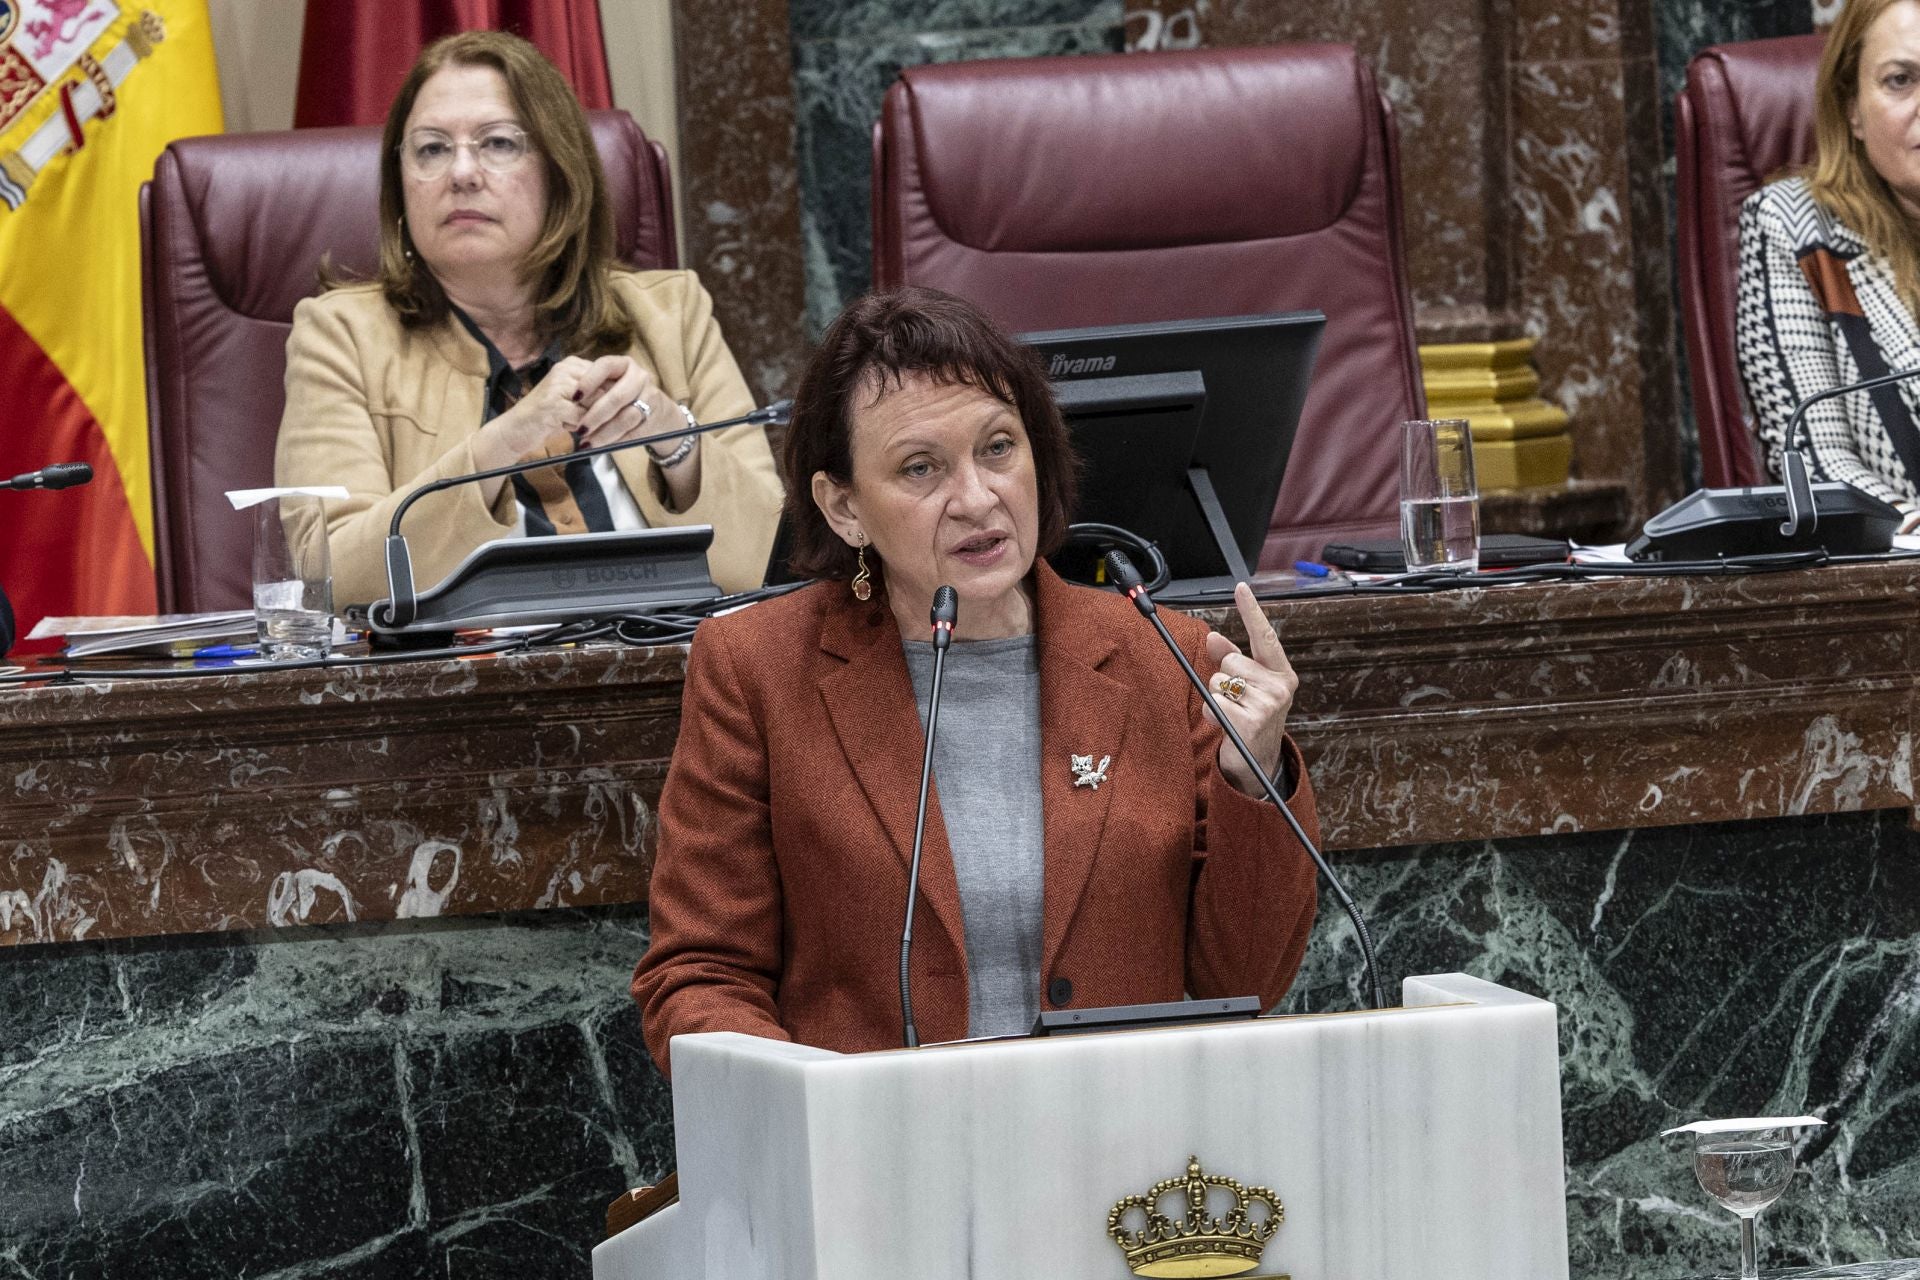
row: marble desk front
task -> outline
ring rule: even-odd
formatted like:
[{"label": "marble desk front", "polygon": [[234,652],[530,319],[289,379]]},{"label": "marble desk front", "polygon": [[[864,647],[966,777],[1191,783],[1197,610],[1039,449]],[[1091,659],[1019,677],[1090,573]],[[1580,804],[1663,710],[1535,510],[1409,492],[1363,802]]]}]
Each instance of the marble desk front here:
[{"label": "marble desk front", "polygon": [[[0,943],[19,944],[644,901],[655,806],[676,735],[685,648],[650,649],[595,648],[404,664],[0,690]],[[1920,565],[1901,561],[1732,578],[1606,580],[1397,597],[1355,596],[1281,602],[1269,607],[1303,681],[1292,725],[1313,771],[1327,846],[1337,850],[1911,806],[1916,647],[1920,642]]]}]

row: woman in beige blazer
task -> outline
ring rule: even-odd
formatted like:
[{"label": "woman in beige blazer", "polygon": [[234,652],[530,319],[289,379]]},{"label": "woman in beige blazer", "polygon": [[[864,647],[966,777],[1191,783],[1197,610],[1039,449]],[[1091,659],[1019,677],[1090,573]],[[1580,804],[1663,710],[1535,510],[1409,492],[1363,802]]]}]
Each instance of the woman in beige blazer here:
[{"label": "woman in beige blazer", "polygon": [[421,54],[385,122],[381,168],[382,239],[376,280],[330,288],[297,306],[288,351],[285,410],[276,453],[276,483],[344,485],[350,499],[328,505],[336,603],[367,603],[386,595],[383,544],[395,506],[421,483],[544,455],[561,460],[531,475],[456,487],[415,503],[402,525],[421,587],[438,582],[480,543],[499,537],[701,523],[714,525],[710,567],[723,590],[759,585],[781,501],[781,486],[762,429],[741,427],[567,463],[564,456],[580,449],[746,413],[753,400],[713,318],[711,301],[692,272],[619,270],[605,182],[584,114],[564,78],[531,44],[502,32],[471,32],[440,40]]}]

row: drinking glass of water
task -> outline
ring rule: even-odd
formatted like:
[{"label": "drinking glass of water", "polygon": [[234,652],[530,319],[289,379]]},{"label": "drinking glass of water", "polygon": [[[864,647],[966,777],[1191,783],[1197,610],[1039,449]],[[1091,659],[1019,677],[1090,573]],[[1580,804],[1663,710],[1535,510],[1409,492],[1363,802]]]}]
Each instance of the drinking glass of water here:
[{"label": "drinking glass of water", "polygon": [[1757,1280],[1756,1220],[1759,1213],[1776,1200],[1788,1185],[1793,1169],[1791,1128],[1774,1127],[1694,1132],[1694,1170],[1700,1186],[1721,1205],[1739,1217],[1741,1236],[1741,1280]]},{"label": "drinking glass of water", "polygon": [[1470,426],[1465,419],[1409,421],[1403,424],[1401,483],[1401,532],[1408,572],[1439,570],[1472,572],[1478,569],[1479,511]]},{"label": "drinking glass of water", "polygon": [[265,657],[275,660],[309,659],[327,656],[332,640],[332,615],[330,562],[326,532],[324,499],[313,495],[289,494],[261,501],[254,507],[253,594],[258,642]]}]

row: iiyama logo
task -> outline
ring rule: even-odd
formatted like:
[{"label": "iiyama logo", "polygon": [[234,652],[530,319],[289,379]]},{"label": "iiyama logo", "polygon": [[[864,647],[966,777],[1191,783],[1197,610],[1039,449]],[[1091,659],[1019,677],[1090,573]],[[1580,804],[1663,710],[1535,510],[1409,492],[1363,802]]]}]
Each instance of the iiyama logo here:
[{"label": "iiyama logo", "polygon": [[1064,375],[1112,372],[1116,366],[1116,357],[1112,355],[1071,358],[1062,353],[1055,352],[1052,356],[1047,369],[1049,378],[1057,378]]}]

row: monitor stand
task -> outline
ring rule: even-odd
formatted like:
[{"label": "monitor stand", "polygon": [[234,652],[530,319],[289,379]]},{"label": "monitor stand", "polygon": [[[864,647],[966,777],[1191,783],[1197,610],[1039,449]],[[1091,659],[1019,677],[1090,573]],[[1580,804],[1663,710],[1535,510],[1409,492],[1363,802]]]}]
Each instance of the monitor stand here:
[{"label": "monitor stand", "polygon": [[1225,575],[1173,580],[1158,595],[1171,599],[1189,599],[1204,596],[1230,600],[1235,583],[1242,581],[1251,582],[1252,575],[1233,535],[1207,469],[1203,467],[1190,467],[1187,473],[1189,485],[1199,506],[1226,570]]}]

